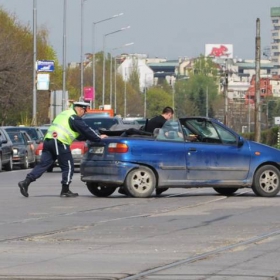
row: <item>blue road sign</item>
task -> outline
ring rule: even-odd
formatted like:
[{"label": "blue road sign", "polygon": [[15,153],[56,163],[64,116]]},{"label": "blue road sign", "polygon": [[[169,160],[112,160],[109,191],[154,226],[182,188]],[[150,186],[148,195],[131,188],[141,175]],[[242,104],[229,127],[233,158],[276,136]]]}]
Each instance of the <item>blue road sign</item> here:
[{"label": "blue road sign", "polygon": [[37,61],[37,71],[40,72],[53,72],[54,70],[54,61],[44,60],[40,61]]}]

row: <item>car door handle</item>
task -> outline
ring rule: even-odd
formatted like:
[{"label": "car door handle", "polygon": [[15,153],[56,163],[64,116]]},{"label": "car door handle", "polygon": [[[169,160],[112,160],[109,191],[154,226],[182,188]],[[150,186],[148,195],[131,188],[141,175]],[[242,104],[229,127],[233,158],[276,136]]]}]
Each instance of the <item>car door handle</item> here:
[{"label": "car door handle", "polygon": [[191,152],[195,151],[196,153],[197,149],[193,147],[192,147],[188,149],[190,150],[188,151],[193,151]]}]

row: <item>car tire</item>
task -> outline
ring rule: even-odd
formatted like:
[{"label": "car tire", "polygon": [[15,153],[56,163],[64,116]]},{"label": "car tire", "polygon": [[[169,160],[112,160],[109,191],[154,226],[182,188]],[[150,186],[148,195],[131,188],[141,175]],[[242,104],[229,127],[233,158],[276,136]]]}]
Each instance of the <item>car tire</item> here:
[{"label": "car tire", "polygon": [[238,189],[239,188],[213,188],[216,192],[222,195],[226,196],[230,196],[234,194]]},{"label": "car tire", "polygon": [[280,173],[278,169],[274,166],[270,165],[266,165],[261,167],[255,172],[255,173],[253,181],[252,189],[254,193],[258,196],[265,197],[273,197],[277,195],[280,190]]},{"label": "car tire", "polygon": [[29,165],[28,157],[29,156],[25,155],[24,160],[22,164],[19,166],[23,169],[28,169]]},{"label": "car tire", "polygon": [[153,171],[149,168],[144,166],[140,166],[139,168],[134,169],[129,172],[125,180],[125,182],[124,186],[125,190],[130,196],[140,198],[145,198],[150,197],[152,193],[153,193],[156,187],[156,177]]},{"label": "car tire", "polygon": [[34,162],[33,162],[28,165],[32,168],[34,168],[36,164],[35,160]]},{"label": "car tire", "polygon": [[89,191],[94,195],[98,197],[107,197],[114,193],[114,192],[116,189],[116,187],[101,186],[97,183],[91,183],[87,182],[86,184]]},{"label": "car tire", "polygon": [[9,159],[9,161],[4,167],[6,171],[12,171],[13,169],[13,165],[12,154]]},{"label": "car tire", "polygon": [[156,195],[158,195],[158,196],[162,194],[164,192],[168,190],[170,188],[158,188],[160,189],[156,189]]}]

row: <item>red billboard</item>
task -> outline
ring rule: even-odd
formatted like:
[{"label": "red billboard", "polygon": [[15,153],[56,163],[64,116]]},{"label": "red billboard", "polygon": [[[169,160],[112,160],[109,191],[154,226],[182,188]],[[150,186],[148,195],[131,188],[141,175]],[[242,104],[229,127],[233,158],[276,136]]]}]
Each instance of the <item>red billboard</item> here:
[{"label": "red billboard", "polygon": [[95,98],[95,92],[93,87],[84,87],[84,101],[93,101]]}]

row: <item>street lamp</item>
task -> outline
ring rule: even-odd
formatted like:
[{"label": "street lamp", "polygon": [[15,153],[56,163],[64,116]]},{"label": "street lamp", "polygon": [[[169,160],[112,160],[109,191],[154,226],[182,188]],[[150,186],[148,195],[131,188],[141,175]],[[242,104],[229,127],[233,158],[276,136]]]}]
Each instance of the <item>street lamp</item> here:
[{"label": "street lamp", "polygon": [[67,0],[64,0],[63,11],[63,83],[62,100],[62,110],[63,110],[67,109],[65,108],[66,90],[66,16],[67,4]]},{"label": "street lamp", "polygon": [[80,46],[81,44],[80,64],[81,62],[80,75],[81,84],[80,95],[80,100],[84,99],[83,98],[83,82],[84,72],[83,57],[84,53],[83,52],[83,33],[84,17],[84,13],[83,9],[84,3],[86,0],[81,0],[81,41]]},{"label": "street lamp", "polygon": [[33,119],[32,121],[33,125],[37,125],[37,96],[36,83],[37,73],[35,65],[36,65],[37,53],[37,10],[37,0],[33,0]]},{"label": "street lamp", "polygon": [[[92,79],[93,88],[95,91],[95,75],[96,71],[95,70],[96,66],[95,55],[95,25],[102,22],[110,20],[123,15],[123,13],[119,13],[119,14],[114,15],[108,18],[103,19],[92,23],[93,24],[92,29],[93,27],[92,36],[92,69],[93,74]],[[95,106],[95,102],[93,106],[94,108]]]},{"label": "street lamp", "polygon": [[113,34],[123,31],[130,28],[130,26],[126,26],[128,27],[124,27],[118,30],[105,34],[104,33],[103,40],[103,81],[102,98],[102,104],[104,107],[105,99],[105,62],[106,56],[105,52],[106,48],[106,37]]},{"label": "street lamp", "polygon": [[[112,76],[113,70],[112,70],[113,68],[112,64],[113,62],[113,57],[111,54],[110,69],[110,104],[112,104],[112,90],[113,74]],[[116,114],[116,98],[117,100],[116,91],[116,58],[115,60],[115,65],[114,63],[115,73],[115,81],[114,104],[114,111]],[[119,47],[113,48],[112,51],[120,49],[125,47],[130,46],[134,44],[133,42],[129,43],[123,45]]]},{"label": "street lamp", "polygon": [[126,71],[127,69],[125,68],[125,77],[124,92],[124,116],[122,117],[126,118],[127,110],[127,71]]}]

